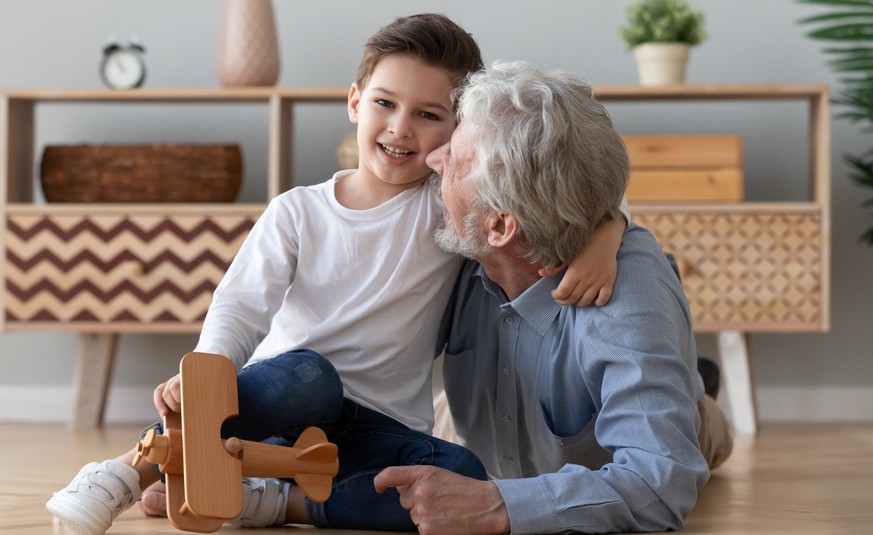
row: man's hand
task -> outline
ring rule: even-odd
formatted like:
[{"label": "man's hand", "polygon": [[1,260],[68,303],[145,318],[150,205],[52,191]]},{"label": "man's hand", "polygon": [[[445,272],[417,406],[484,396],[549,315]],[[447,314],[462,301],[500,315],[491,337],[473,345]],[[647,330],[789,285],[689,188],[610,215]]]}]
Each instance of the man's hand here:
[{"label": "man's hand", "polygon": [[374,482],[377,492],[383,492],[392,486],[399,492],[401,505],[410,512],[412,520],[423,535],[450,533],[460,535],[487,534],[504,534],[510,531],[509,517],[498,489],[492,482],[468,478],[440,468],[419,465],[386,468],[377,475]]}]

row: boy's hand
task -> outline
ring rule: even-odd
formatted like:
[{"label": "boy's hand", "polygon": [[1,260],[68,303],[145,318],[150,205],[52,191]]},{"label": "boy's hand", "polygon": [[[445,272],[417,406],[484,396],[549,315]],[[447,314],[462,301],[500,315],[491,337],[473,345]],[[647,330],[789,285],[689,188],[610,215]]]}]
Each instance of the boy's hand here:
[{"label": "boy's hand", "polygon": [[[585,266],[579,267],[584,261],[585,256],[579,256],[570,265],[565,276],[559,285],[551,294],[557,303],[564,305],[570,305],[574,304],[579,307],[592,305],[602,306],[609,302],[612,295],[612,291],[617,274],[616,263],[612,261],[612,266],[605,265],[600,267],[601,271],[597,272]],[[543,277],[553,276],[558,269],[543,269],[538,273]],[[590,277],[586,279],[575,279],[576,276],[585,277],[586,273]],[[574,276],[573,272],[579,274]]]},{"label": "boy's hand", "polygon": [[157,386],[153,395],[155,406],[161,416],[165,418],[170,412],[181,413],[181,375],[178,374],[167,381]]},{"label": "boy's hand", "polygon": [[[551,294],[558,304],[566,305],[587,306],[593,303],[598,306],[603,306],[610,300],[617,275],[617,254],[626,225],[622,218],[607,223],[594,232],[578,256],[571,261],[563,278],[559,285]],[[539,270],[540,276],[553,276],[559,272],[560,268]]]}]

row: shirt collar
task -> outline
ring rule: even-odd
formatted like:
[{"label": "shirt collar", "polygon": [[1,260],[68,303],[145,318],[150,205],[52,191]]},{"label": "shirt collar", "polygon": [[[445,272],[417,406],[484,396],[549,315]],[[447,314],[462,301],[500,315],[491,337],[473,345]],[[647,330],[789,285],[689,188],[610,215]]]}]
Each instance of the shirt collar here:
[{"label": "shirt collar", "polygon": [[480,277],[486,290],[497,298],[501,308],[510,307],[523,319],[533,327],[539,335],[544,336],[548,328],[556,318],[561,306],[552,297],[551,292],[556,289],[564,273],[557,276],[548,278],[542,278],[511,302],[507,302],[506,295],[500,287],[488,278],[482,266],[478,265],[472,275]]}]

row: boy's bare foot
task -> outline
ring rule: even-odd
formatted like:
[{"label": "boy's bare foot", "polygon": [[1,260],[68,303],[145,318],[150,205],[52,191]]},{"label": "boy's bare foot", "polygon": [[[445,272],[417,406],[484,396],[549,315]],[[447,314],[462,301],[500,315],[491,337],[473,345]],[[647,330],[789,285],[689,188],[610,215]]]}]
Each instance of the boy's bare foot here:
[{"label": "boy's bare foot", "polygon": [[167,517],[166,500],[166,488],[164,483],[159,481],[146,488],[142,493],[142,497],[138,504],[140,510],[147,516]]}]

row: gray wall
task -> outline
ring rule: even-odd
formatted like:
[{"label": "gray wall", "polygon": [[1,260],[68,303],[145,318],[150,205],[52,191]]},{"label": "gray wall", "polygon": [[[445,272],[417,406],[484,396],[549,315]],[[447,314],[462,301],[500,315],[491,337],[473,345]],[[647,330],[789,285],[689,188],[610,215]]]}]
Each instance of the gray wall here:
[{"label": "gray wall", "polygon": [[[450,16],[478,38],[487,63],[497,59],[525,59],[545,68],[559,68],[580,74],[595,84],[636,84],[635,64],[617,34],[628,0],[575,0],[524,2],[500,0],[436,1],[369,0],[365,2],[274,0],[282,55],[281,86],[346,86],[350,83],[366,36],[396,16],[421,11],[438,11]],[[110,34],[137,34],[147,48],[148,88],[219,87],[214,69],[221,2],[217,0],[75,0],[3,0],[0,4],[0,88],[100,88],[97,70],[101,48]],[[873,301],[873,248],[859,243],[856,238],[873,220],[859,206],[863,195],[872,195],[852,185],[838,156],[845,152],[858,153],[871,146],[871,137],[842,121],[833,121],[833,238],[832,328],[828,334],[764,334],[751,336],[752,361],[763,419],[873,419],[873,343],[870,308]],[[814,10],[787,0],[696,0],[706,14],[709,40],[692,52],[688,83],[834,83],[817,45],[794,22]],[[45,143],[88,141],[230,141],[244,144],[246,184],[239,200],[260,202],[265,196],[266,110],[249,106],[202,109],[143,110],[136,107],[51,106],[37,116],[38,151]],[[622,132],[739,132],[746,136],[746,197],[756,200],[803,199],[806,191],[805,116],[790,104],[750,105],[701,110],[698,106],[651,108],[639,105],[616,106],[612,114]],[[33,391],[51,402],[68,394],[76,346],[75,335],[54,333],[0,334],[0,420],[49,413],[65,419],[68,408],[64,404],[34,409],[14,402],[35,406]],[[114,391],[138,391],[133,403],[151,405],[144,393],[176,371],[178,356],[191,349],[197,339],[191,335],[123,335],[113,382]],[[297,134],[299,154],[295,167],[299,184],[324,181],[334,169],[333,147],[349,127],[342,106],[321,106],[305,111]],[[715,352],[713,336],[698,336],[702,354]]]}]

